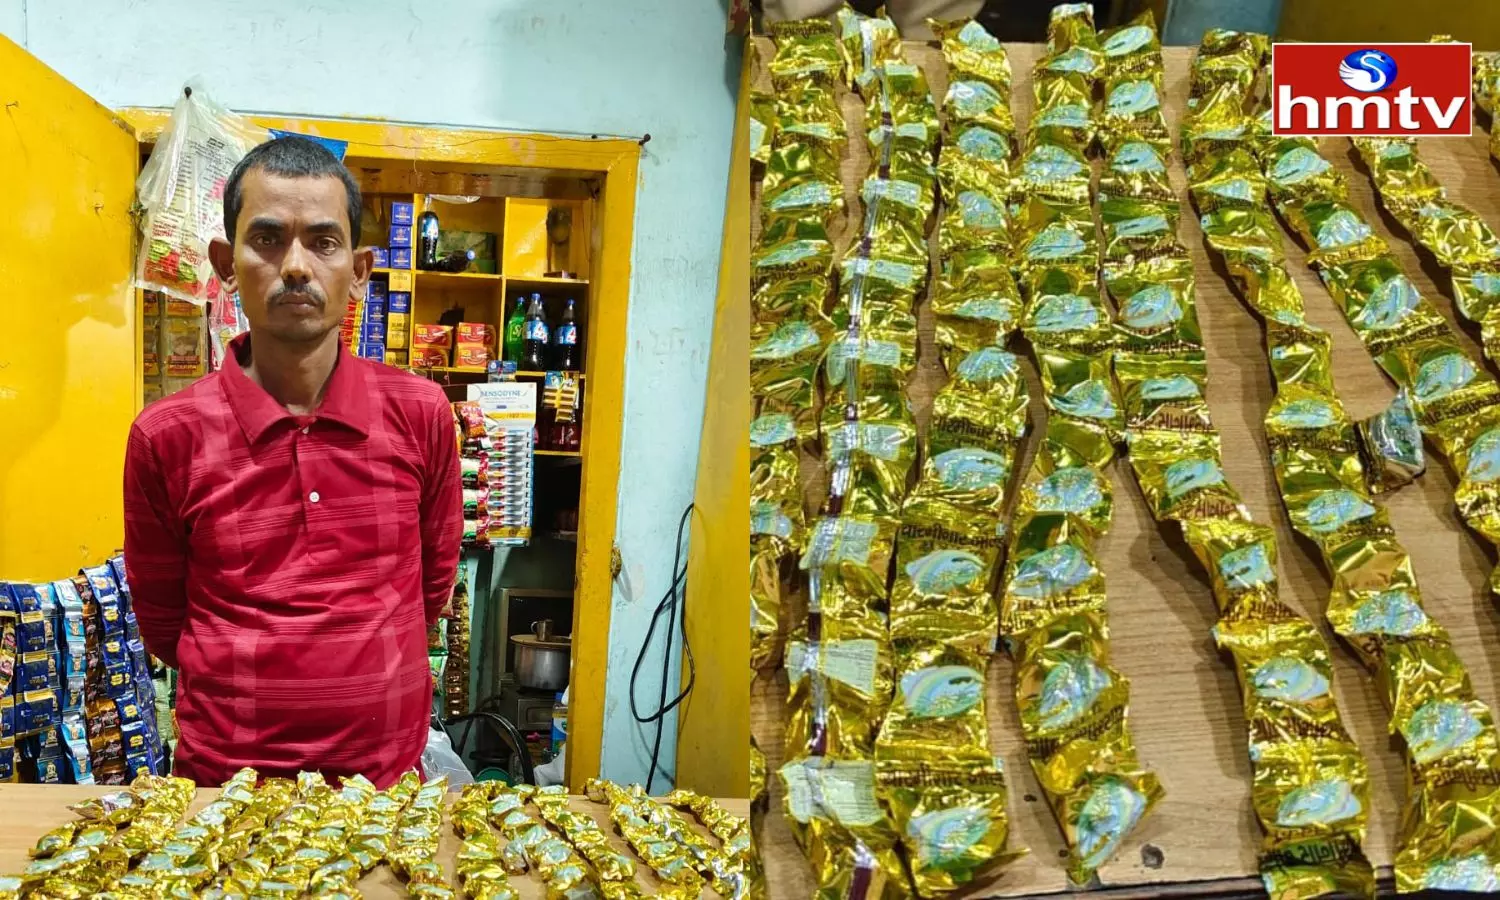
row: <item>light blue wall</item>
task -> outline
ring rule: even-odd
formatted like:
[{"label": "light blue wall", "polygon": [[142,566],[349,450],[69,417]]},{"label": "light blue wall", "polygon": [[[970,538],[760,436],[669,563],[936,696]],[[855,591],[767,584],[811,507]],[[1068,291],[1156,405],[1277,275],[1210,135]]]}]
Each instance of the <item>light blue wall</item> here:
[{"label": "light blue wall", "polygon": [[[675,522],[693,493],[715,293],[738,60],[724,53],[725,11],[717,0],[62,0],[0,0],[0,29],[107,106],[170,106],[185,80],[198,75],[219,102],[235,109],[315,115],[341,115],[512,129],[652,136],[641,162],[632,277],[618,535],[624,568],[612,618],[602,774],[620,781],[645,780],[649,745],[630,717],[626,682],[652,608],[669,584]],[[664,767],[672,771],[675,719],[664,743]],[[657,683],[646,678],[640,697],[655,697]]]}]

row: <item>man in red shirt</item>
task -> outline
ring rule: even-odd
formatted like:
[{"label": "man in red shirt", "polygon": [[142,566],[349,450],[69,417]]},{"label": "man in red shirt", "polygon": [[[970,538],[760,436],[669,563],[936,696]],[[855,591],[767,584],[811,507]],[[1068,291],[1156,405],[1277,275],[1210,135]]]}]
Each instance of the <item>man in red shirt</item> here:
[{"label": "man in red shirt", "polygon": [[175,773],[214,786],[246,764],[269,776],[316,769],[332,777],[361,773],[384,788],[417,764],[425,744],[432,694],[425,633],[451,595],[461,544],[461,490],[453,416],[441,387],[419,377],[353,356],[340,342],[339,326],[349,300],[362,296],[373,265],[372,251],[354,246],[360,232],[361,194],[349,171],[325,148],[304,138],[282,138],[259,145],[234,170],[225,189],[225,239],[210,246],[211,261],[226,288],[239,294],[250,332],[235,339],[222,369],[143,410],[130,431],[125,464],[126,558],[140,630],[148,651],[179,670]]}]

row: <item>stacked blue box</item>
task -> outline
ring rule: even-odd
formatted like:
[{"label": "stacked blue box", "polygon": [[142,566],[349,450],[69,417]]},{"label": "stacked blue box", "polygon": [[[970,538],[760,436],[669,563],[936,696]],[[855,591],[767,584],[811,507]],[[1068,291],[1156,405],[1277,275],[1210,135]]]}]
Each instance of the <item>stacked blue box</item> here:
[{"label": "stacked blue box", "polygon": [[357,355],[363,358],[384,361],[386,348],[387,296],[385,285],[379,282],[371,282],[367,291],[357,344]]},{"label": "stacked blue box", "polygon": [[41,754],[38,736],[50,731],[55,735],[59,721],[59,694],[62,686],[54,618],[59,608],[54,588],[50,584],[0,583],[0,687],[0,781],[16,780],[19,762],[32,763]]}]

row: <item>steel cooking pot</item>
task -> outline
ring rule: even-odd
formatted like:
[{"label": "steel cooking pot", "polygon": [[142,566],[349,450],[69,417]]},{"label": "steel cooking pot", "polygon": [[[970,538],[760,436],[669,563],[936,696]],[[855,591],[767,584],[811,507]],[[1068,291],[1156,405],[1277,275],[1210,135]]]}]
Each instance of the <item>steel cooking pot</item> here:
[{"label": "steel cooking pot", "polygon": [[533,626],[535,631],[547,635],[546,639],[531,634],[511,636],[511,640],[515,645],[515,675],[520,687],[541,690],[560,691],[567,687],[570,673],[571,642],[569,636],[553,637],[550,630],[551,621],[546,621],[544,629]]}]

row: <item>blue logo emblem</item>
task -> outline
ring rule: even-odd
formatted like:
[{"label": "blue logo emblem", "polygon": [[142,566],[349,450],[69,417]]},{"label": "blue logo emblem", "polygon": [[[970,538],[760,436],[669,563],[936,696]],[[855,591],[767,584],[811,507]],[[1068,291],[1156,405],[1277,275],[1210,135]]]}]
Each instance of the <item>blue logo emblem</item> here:
[{"label": "blue logo emblem", "polygon": [[1391,56],[1382,51],[1374,49],[1363,49],[1350,53],[1339,65],[1339,77],[1350,88],[1357,91],[1369,93],[1382,91],[1394,83],[1397,73],[1397,66]]}]

